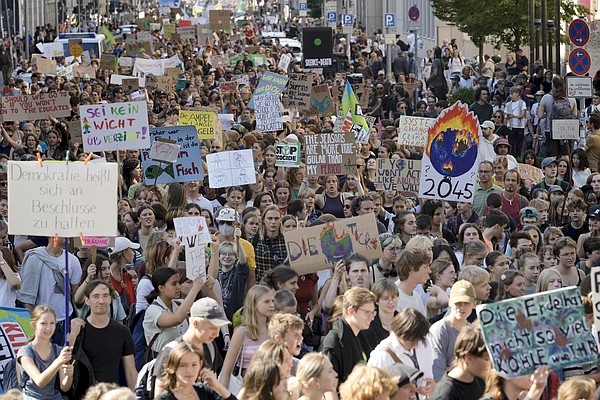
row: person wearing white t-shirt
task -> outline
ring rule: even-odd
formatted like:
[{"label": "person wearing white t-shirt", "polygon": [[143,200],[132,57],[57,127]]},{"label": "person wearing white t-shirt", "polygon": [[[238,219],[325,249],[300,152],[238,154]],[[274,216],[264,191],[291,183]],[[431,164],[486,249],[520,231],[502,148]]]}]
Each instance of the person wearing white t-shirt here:
[{"label": "person wearing white t-shirt", "polygon": [[15,307],[15,303],[17,295],[17,291],[21,286],[21,279],[18,273],[18,268],[13,256],[8,247],[3,247],[0,252],[0,306],[5,307]]},{"label": "person wearing white t-shirt", "polygon": [[398,286],[399,292],[397,311],[401,311],[407,308],[413,308],[417,310],[427,317],[427,309],[421,298],[415,290],[418,284],[425,284],[429,279],[430,270],[429,265],[431,260],[429,254],[423,250],[417,249],[411,249],[402,251],[396,264],[397,271],[400,282]]},{"label": "person wearing white t-shirt", "polygon": [[527,105],[521,98],[522,89],[518,86],[513,86],[510,90],[510,97],[511,101],[507,102],[505,109],[505,121],[510,131],[508,138],[509,142],[511,145],[512,155],[515,157],[520,157],[521,155],[524,138],[524,130],[526,123],[526,117]]}]

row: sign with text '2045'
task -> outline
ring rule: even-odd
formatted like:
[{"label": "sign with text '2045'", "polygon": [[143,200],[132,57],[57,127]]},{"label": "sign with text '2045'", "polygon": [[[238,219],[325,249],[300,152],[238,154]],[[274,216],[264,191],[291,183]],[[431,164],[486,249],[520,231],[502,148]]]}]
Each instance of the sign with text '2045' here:
[{"label": "sign with text '2045'", "polygon": [[481,133],[478,120],[473,112],[469,112],[467,105],[458,102],[449,108],[445,109],[428,129],[427,141],[422,161],[422,168],[420,178],[419,197],[450,201],[473,202],[474,188],[477,176],[478,160],[478,150]]},{"label": "sign with text '2045'", "polygon": [[89,105],[82,105],[80,109],[83,145],[85,152],[121,150],[150,148],[150,140],[148,124],[147,102],[133,102]]}]

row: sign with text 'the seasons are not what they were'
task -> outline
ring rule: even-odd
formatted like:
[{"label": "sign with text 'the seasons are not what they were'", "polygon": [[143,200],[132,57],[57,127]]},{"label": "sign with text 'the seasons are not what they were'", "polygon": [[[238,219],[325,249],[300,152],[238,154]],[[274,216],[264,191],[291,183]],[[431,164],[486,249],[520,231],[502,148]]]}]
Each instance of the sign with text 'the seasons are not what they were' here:
[{"label": "sign with text 'the seasons are not what they were'", "polygon": [[94,236],[117,236],[117,185],[119,173],[117,163],[96,163],[45,161],[42,166],[36,162],[8,161],[9,233],[15,235],[56,236],[67,237]]},{"label": "sign with text 'the seasons are not what they were'", "polygon": [[145,149],[150,147],[150,140],[147,107],[147,102],[129,102],[80,106],[83,145],[86,152],[138,149]]}]

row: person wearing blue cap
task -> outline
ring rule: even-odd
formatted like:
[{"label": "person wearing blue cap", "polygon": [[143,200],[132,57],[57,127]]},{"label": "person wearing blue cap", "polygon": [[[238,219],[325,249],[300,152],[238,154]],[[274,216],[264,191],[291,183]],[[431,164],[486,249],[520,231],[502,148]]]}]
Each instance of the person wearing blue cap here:
[{"label": "person wearing blue cap", "polygon": [[553,185],[559,185],[566,194],[570,189],[570,185],[568,182],[558,179],[557,174],[558,159],[551,157],[545,157],[541,164],[541,168],[543,172],[543,177],[542,181],[534,185],[531,189],[531,193],[533,193],[535,189],[539,188],[547,190]]}]

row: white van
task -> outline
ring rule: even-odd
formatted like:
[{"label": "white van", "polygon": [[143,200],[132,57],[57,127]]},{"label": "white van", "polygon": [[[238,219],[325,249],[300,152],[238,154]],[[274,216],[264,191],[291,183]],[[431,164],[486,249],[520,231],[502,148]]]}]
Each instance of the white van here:
[{"label": "white van", "polygon": [[106,43],[106,35],[89,32],[87,33],[61,33],[55,41],[63,44],[64,53],[65,57],[71,56],[69,49],[69,39],[81,39],[82,43],[83,51],[89,51],[91,58],[100,58],[100,55],[105,51]]}]

